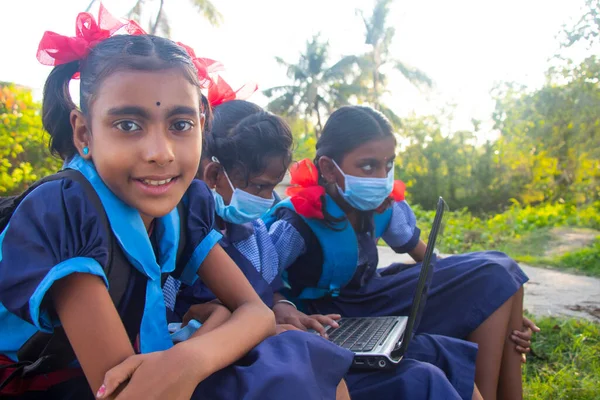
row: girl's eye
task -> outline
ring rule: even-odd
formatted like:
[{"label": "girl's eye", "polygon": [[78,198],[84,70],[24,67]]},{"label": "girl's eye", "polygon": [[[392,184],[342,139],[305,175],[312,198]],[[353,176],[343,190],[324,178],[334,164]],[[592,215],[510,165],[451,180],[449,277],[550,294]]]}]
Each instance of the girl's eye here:
[{"label": "girl's eye", "polygon": [[361,167],[365,172],[371,172],[373,170],[373,166],[369,164],[365,165]]},{"label": "girl's eye", "polygon": [[392,169],[394,165],[394,161],[389,161],[387,164],[387,168],[388,170]]},{"label": "girl's eye", "polygon": [[181,132],[189,130],[193,128],[193,124],[189,121],[177,121],[172,125],[171,129]]},{"label": "girl's eye", "polygon": [[132,121],[128,121],[126,120],[127,121],[122,121],[118,122],[115,126],[119,129],[125,132],[134,132],[142,129],[139,125]]}]

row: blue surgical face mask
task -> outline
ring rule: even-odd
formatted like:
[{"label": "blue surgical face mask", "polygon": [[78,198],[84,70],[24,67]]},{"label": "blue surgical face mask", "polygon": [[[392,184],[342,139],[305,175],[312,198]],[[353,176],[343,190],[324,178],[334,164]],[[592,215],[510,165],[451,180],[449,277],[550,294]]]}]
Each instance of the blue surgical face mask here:
[{"label": "blue surgical face mask", "polygon": [[[225,170],[222,169],[233,192],[229,205],[226,205],[222,196],[213,189],[213,195],[215,202],[216,213],[225,221],[235,224],[242,224],[256,220],[265,214],[273,205],[275,200],[273,196],[271,199],[265,199],[259,196],[253,195],[238,188],[234,188]],[[217,159],[213,157],[213,161],[218,162]]]},{"label": "blue surgical face mask", "polygon": [[345,201],[357,210],[366,211],[374,210],[380,206],[383,202],[392,192],[394,183],[394,169],[391,168],[386,178],[374,178],[358,177],[345,174],[335,161],[331,160],[344,177],[345,181],[345,189],[343,192],[337,184],[338,191]]}]

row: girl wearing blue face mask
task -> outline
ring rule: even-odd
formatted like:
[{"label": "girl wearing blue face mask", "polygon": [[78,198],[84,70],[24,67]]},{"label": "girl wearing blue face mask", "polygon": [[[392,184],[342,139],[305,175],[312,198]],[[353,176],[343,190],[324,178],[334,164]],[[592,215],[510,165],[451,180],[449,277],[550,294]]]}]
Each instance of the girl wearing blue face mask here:
[{"label": "girl wearing blue face mask", "polygon": [[[302,303],[306,311],[319,314],[335,313],[346,316],[408,315],[420,270],[419,266],[396,264],[378,270],[377,241],[382,238],[398,253],[408,253],[418,262],[422,261],[426,246],[421,239],[415,216],[404,199],[402,188],[394,187],[393,176],[396,142],[391,125],[381,113],[366,107],[351,106],[339,109],[330,116],[316,145],[317,153],[314,164],[306,161],[292,168],[292,183],[297,184],[289,192],[291,199],[275,206],[265,219],[277,247],[290,249],[282,266],[289,287],[288,298]],[[499,252],[482,252],[454,256],[438,260],[419,331],[472,341],[478,344],[476,383],[484,398],[521,398],[521,352],[527,352],[528,343],[519,342],[516,350],[508,335],[523,329],[524,321],[522,314],[523,290],[527,277],[513,260]],[[304,315],[291,306],[284,308],[274,309],[277,321],[294,319]],[[324,270],[335,269],[332,281],[324,285]],[[348,382],[353,398],[358,398],[353,391],[355,382],[349,378]]]}]

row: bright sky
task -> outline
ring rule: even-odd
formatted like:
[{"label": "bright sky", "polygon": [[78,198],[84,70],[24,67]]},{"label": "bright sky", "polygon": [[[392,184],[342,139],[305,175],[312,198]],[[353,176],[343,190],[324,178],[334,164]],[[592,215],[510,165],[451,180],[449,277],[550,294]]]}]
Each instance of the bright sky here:
[{"label": "bright sky", "polygon": [[[516,81],[534,88],[542,85],[549,58],[559,49],[556,35],[562,26],[580,15],[583,0],[396,0],[389,21],[397,30],[392,49],[393,56],[422,69],[434,79],[436,85],[433,91],[421,93],[397,77],[390,82],[391,95],[386,101],[399,115],[434,113],[450,104],[456,105],[453,129],[470,128],[471,117],[489,122],[483,128],[490,128],[489,121],[494,104],[489,92],[497,81]],[[307,40],[318,31],[330,41],[332,58],[345,54],[360,54],[364,49],[363,25],[354,9],[361,7],[369,12],[373,3],[366,0],[256,0],[250,1],[212,0],[224,16],[224,22],[220,28],[210,27],[195,11],[188,0],[165,0],[166,12],[171,22],[173,39],[194,47],[197,54],[222,61],[228,68],[227,78],[233,85],[254,79],[262,89],[287,83],[285,72],[274,60],[275,55],[295,63]],[[0,81],[12,81],[34,88],[38,98],[50,68],[38,64],[35,55],[39,40],[46,29],[73,36],[76,14],[87,7],[90,0],[20,0],[0,2],[0,55]],[[105,7],[116,16],[124,15],[134,4],[135,0],[104,0]],[[250,100],[265,106],[267,99],[256,93]],[[158,1],[146,0],[151,8]]]}]

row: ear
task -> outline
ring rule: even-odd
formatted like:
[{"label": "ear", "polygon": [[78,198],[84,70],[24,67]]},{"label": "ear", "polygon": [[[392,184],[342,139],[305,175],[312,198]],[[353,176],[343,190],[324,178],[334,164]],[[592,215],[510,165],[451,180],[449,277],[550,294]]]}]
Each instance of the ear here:
[{"label": "ear", "polygon": [[334,164],[332,159],[326,156],[321,156],[318,161],[318,165],[322,176],[328,184],[333,184],[337,182],[337,177],[339,174],[339,172]]},{"label": "ear", "polygon": [[[88,124],[88,122],[84,115],[80,111],[75,109],[71,111],[70,118],[73,134],[73,142],[80,156],[86,159],[92,159],[92,138]],[[88,148],[88,154],[84,154],[83,148]]]},{"label": "ear", "polygon": [[219,163],[210,161],[203,167],[203,175],[202,180],[207,184],[210,189],[215,189],[218,183],[220,174],[222,167]]}]

